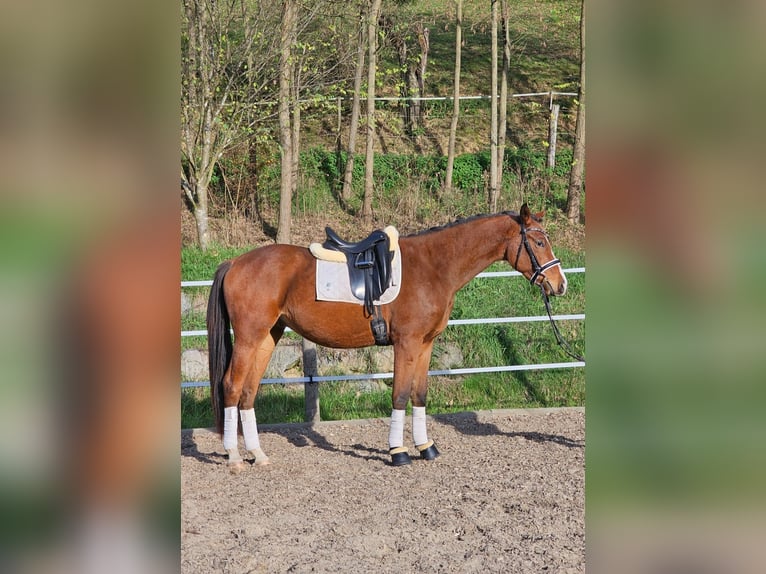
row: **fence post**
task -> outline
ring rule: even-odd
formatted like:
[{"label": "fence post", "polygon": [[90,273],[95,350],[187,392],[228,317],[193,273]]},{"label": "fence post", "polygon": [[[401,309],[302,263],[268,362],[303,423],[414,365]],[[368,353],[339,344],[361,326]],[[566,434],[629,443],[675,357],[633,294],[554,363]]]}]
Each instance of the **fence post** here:
[{"label": "fence post", "polygon": [[560,105],[558,104],[552,104],[549,123],[549,142],[547,165],[550,169],[555,167],[555,160],[557,140],[557,128]]},{"label": "fence post", "polygon": [[[320,416],[318,382],[304,382],[305,406],[305,413],[304,417],[306,422],[320,422]],[[302,358],[304,377],[314,377],[318,375],[317,360],[317,353],[316,344],[304,338],[302,340]]]}]

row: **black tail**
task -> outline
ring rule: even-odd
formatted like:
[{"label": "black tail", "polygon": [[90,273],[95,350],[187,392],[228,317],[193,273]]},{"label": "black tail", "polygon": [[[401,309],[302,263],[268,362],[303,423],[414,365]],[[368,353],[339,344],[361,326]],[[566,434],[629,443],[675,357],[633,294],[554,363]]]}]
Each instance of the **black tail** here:
[{"label": "black tail", "polygon": [[224,297],[223,288],[224,279],[231,266],[231,261],[226,261],[220,265],[216,271],[208,302],[206,323],[207,321],[209,361],[210,385],[212,405],[215,417],[216,427],[219,433],[223,433],[223,380],[232,356],[232,339],[230,331],[230,321]]}]

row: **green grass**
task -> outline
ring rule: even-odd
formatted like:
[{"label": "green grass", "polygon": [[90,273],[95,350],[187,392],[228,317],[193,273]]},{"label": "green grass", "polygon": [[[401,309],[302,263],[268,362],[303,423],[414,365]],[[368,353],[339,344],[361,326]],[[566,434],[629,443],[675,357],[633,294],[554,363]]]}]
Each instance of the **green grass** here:
[{"label": "green grass", "polygon": [[[462,377],[432,377],[429,384],[428,410],[431,414],[482,409],[575,406],[583,405],[585,398],[585,372],[582,368],[471,375]],[[464,356],[463,367],[473,367],[570,361],[557,344],[548,321],[534,323],[449,326],[436,341],[436,349],[448,343],[458,344]],[[545,310],[539,292],[522,279],[514,278],[485,278],[472,281],[458,293],[452,315],[453,319],[488,317],[545,315]],[[320,412],[322,420],[338,420],[389,416],[391,408],[390,388],[372,392],[361,392],[356,384],[344,381],[320,384]],[[261,386],[256,406],[257,419],[263,423],[303,421],[304,407],[302,385],[269,384]],[[184,428],[213,426],[208,389],[187,389],[182,392],[182,424]],[[585,308],[585,274],[569,274],[569,291],[565,297],[552,299],[553,314],[582,313]],[[583,321],[561,321],[558,328],[578,353],[583,353],[585,333]],[[566,267],[584,267],[584,254],[559,249],[557,253]],[[202,260],[208,257],[197,254],[183,260],[196,262],[189,269],[215,268]],[[204,328],[204,317],[201,313],[184,321],[184,328]],[[188,338],[184,338],[184,348],[205,345],[204,338]],[[507,264],[495,264],[489,270],[509,270]],[[201,278],[188,276],[189,268],[182,273],[184,279]]]}]

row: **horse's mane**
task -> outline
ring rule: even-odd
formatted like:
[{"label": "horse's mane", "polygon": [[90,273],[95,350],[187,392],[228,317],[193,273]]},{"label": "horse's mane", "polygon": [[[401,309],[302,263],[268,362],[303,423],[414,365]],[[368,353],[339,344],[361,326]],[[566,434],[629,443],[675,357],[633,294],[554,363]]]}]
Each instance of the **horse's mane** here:
[{"label": "horse's mane", "polygon": [[424,235],[439,231],[466,223],[470,223],[479,219],[494,217],[500,215],[507,215],[518,222],[519,214],[515,211],[503,211],[503,212],[491,214],[479,214],[463,218],[459,218],[451,222],[439,226],[435,226],[428,229],[419,231],[405,235],[405,237],[411,237]]}]

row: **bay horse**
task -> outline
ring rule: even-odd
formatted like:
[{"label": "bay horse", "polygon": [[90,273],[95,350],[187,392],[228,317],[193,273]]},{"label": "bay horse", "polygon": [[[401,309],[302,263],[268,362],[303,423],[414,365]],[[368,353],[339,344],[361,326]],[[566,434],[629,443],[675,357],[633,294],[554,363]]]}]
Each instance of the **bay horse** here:
[{"label": "bay horse", "polygon": [[[278,243],[258,248],[222,263],[216,271],[209,298],[207,318],[211,395],[218,433],[222,433],[231,472],[238,472],[245,467],[236,442],[240,420],[246,450],[253,456],[255,466],[270,463],[260,446],[253,403],[274,348],[287,327],[319,345],[335,348],[361,348],[376,343],[363,305],[316,300],[315,283],[316,260],[308,248]],[[435,338],[446,328],[457,291],[492,263],[503,259],[548,295],[565,295],[568,283],[541,223],[544,212],[533,215],[525,202],[520,211],[476,216],[398,239],[402,267],[399,297],[379,308],[387,326],[389,343],[394,347],[394,372],[389,450],[394,467],[412,462],[403,441],[404,414],[408,401],[412,401],[412,439],[422,459],[431,460],[440,454],[426,431],[427,373]],[[236,335],[232,345],[230,325]]]}]

